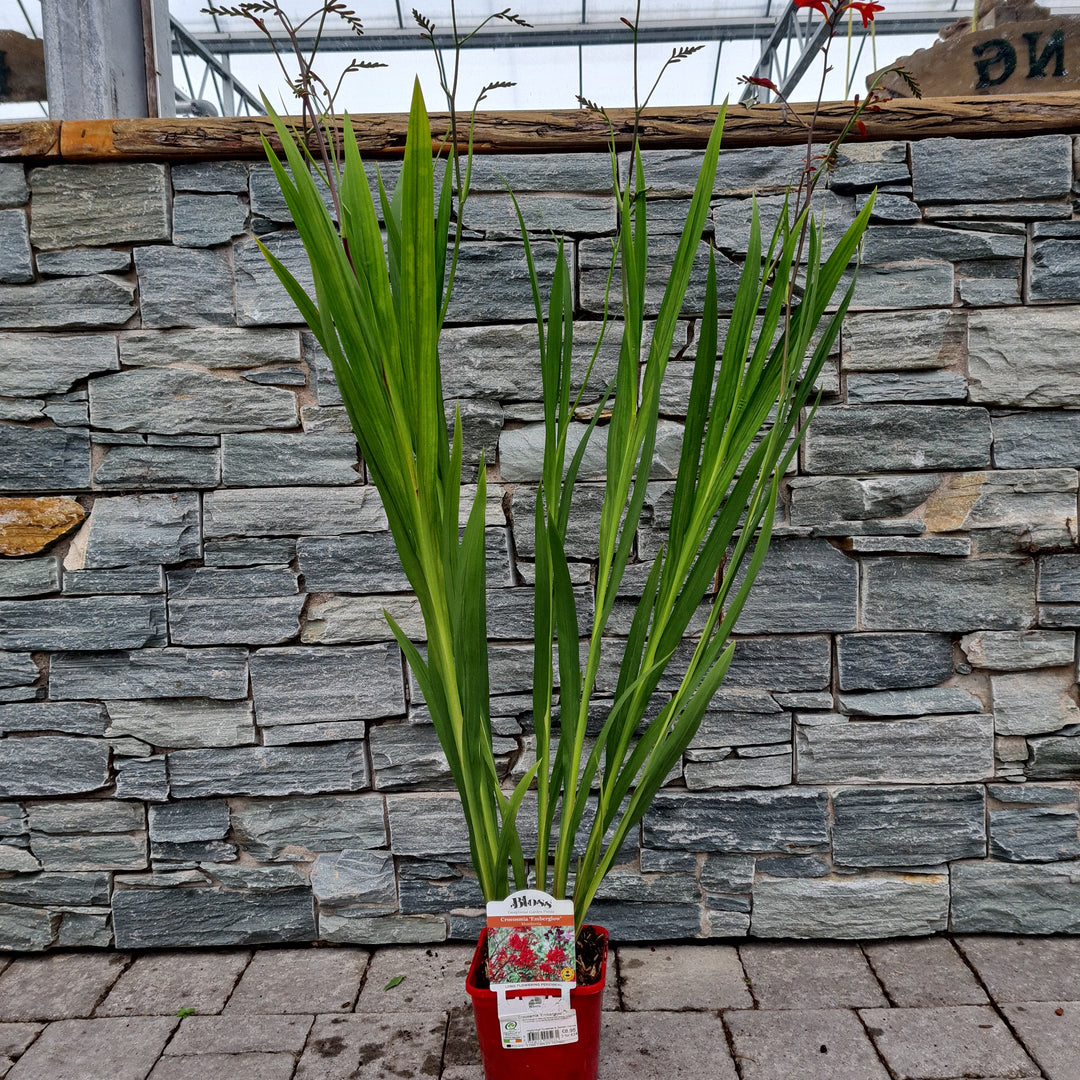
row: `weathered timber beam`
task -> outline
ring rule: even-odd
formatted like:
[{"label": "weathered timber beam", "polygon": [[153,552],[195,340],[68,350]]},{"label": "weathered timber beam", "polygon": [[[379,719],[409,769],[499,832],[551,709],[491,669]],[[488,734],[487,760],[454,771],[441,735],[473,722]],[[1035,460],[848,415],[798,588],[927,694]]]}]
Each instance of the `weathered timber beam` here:
[{"label": "weathered timber beam", "polygon": [[[194,119],[141,119],[49,122],[0,125],[0,159],[58,157],[68,161],[262,157],[262,135],[272,136],[272,126],[263,118],[202,118]],[[1080,132],[1080,91],[1026,96],[898,99],[882,104],[880,112],[864,114],[867,141],[910,140],[946,136],[964,138],[1019,137],[1043,134]],[[478,153],[514,153],[603,151],[609,143],[606,121],[582,110],[480,113],[475,121],[474,146]],[[794,145],[804,142],[813,104],[730,106],[725,127],[725,148]],[[679,109],[648,109],[640,120],[642,147],[694,149],[705,146],[717,109],[696,107]],[[362,154],[371,158],[400,156],[404,148],[407,118],[404,114],[374,114],[355,117],[354,124]],[[816,128],[820,141],[826,141],[841,130],[851,115],[850,103],[824,103],[818,113]],[[632,110],[613,110],[611,116],[619,148],[628,147],[633,128]],[[445,114],[431,115],[436,142],[449,126]]]}]

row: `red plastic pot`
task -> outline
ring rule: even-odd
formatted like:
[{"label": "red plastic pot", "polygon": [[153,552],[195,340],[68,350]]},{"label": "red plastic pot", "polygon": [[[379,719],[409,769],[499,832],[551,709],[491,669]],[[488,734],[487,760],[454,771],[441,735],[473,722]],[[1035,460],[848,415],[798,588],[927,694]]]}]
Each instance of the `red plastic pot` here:
[{"label": "red plastic pot", "polygon": [[[606,953],[599,981],[593,985],[575,987],[570,992],[571,1006],[577,1016],[578,1042],[537,1048],[507,1049],[502,1046],[496,992],[479,986],[477,980],[487,956],[486,940],[489,931],[485,928],[477,945],[467,976],[466,988],[472,1002],[486,1080],[597,1080],[603,991],[606,979]],[[593,927],[607,943],[608,933],[603,927]],[[526,992],[535,996],[536,990]]]}]

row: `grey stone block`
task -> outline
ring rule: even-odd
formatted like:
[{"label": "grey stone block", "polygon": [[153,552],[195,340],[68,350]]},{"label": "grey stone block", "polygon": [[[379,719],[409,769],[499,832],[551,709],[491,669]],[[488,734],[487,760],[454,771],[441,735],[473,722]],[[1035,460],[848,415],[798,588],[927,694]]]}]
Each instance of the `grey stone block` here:
[{"label": "grey stone block", "polygon": [[43,731],[93,735],[100,736],[104,734],[106,719],[103,706],[89,702],[72,702],[68,703],[43,702],[33,703],[0,705],[0,730],[5,734],[18,731]]},{"label": "grey stone block", "polygon": [[110,875],[104,872],[77,872],[73,873],[54,873],[22,874],[6,878],[0,882],[0,902],[22,905],[41,906],[46,904],[75,907],[108,906],[110,897]]},{"label": "grey stone block", "polygon": [[[520,242],[505,243],[494,241],[463,243],[460,253],[454,290],[446,319],[452,323],[503,322],[528,322],[535,314],[525,256]],[[533,241],[532,246],[536,272],[543,302],[547,304],[554,267],[556,245],[548,241]],[[497,296],[483,284],[497,279],[500,285]]]},{"label": "grey stone block", "polygon": [[1047,807],[1035,807],[1021,810],[1008,809],[991,810],[989,814],[990,836],[990,853],[993,858],[1016,862],[1053,862],[1077,858],[1080,854],[1080,840],[1078,834],[1080,819],[1076,811]]},{"label": "grey stone block", "polygon": [[185,163],[173,164],[171,168],[172,185],[175,191],[190,191],[215,193],[226,192],[245,192],[248,187],[249,164],[242,161],[206,161],[189,164]]},{"label": "grey stone block", "polygon": [[178,194],[173,201],[173,243],[181,247],[205,247],[226,243],[245,231],[248,213],[247,205],[236,195],[222,194]]},{"label": "grey stone block", "polygon": [[32,597],[59,591],[60,569],[59,559],[53,555],[43,557],[0,562],[0,597],[5,598]]},{"label": "grey stone block", "polygon": [[952,895],[951,923],[953,931],[961,933],[1026,934],[1077,933],[1080,922],[1080,864],[1074,860],[1043,865],[987,862],[956,863],[951,869]]},{"label": "grey stone block", "polygon": [[[242,326],[303,323],[302,318],[253,239],[244,239],[234,244],[234,260],[236,279],[236,322]],[[297,232],[270,232],[260,237],[261,243],[289,269],[309,295],[313,295],[314,287],[308,258]]]},{"label": "grey stone block", "polygon": [[[718,248],[744,256],[747,251],[753,205],[757,208],[762,244],[766,250],[778,226],[783,208],[788,207],[788,222],[792,220],[791,204],[786,196],[777,195],[751,199],[722,199],[713,203],[711,215]],[[854,199],[840,195],[831,189],[827,192],[819,192],[816,212],[825,250],[832,250],[855,219]],[[674,232],[680,233],[687,215],[688,205],[674,204],[680,212],[676,215]],[[654,203],[648,208],[654,214],[668,203]],[[650,219],[651,231],[655,231],[655,223]]]},{"label": "grey stone block", "polygon": [[79,800],[81,801],[34,803],[28,807],[29,826],[34,834],[71,835],[121,833],[145,830],[146,822],[142,807],[105,799]]},{"label": "grey stone block", "polygon": [[649,847],[739,854],[749,852],[779,852],[824,850],[828,844],[827,797],[824,790],[788,789],[777,791],[744,791],[704,795],[661,791],[643,821],[643,843]]},{"label": "grey stone block", "polygon": [[346,536],[301,538],[297,544],[297,557],[307,588],[314,592],[363,593],[402,592],[410,588],[389,532],[360,533]]},{"label": "grey stone block", "polygon": [[391,791],[426,784],[436,787],[444,787],[451,778],[449,765],[433,727],[401,723],[373,726],[369,733],[373,771],[375,775],[375,789]]},{"label": "grey stone block", "polygon": [[953,674],[953,651],[951,638],[943,634],[920,633],[906,634],[877,633],[840,634],[836,640],[840,690],[884,690],[916,686],[936,686]]},{"label": "grey stone block", "polygon": [[31,849],[46,871],[140,870],[146,867],[148,863],[145,833],[127,834],[68,836],[31,835]]},{"label": "grey stone block", "polygon": [[166,948],[180,946],[221,946],[313,940],[316,936],[312,895],[308,889],[285,889],[268,893],[253,894],[202,888],[185,889],[128,889],[117,892],[112,904],[117,948]]},{"label": "grey stone block", "polygon": [[[743,708],[739,708],[735,691],[726,694],[722,691],[723,696],[719,702],[714,698],[713,705],[721,708],[706,711],[697,732],[690,744],[690,748],[752,746],[765,744],[790,742],[791,733],[791,715],[779,709],[768,695],[746,694],[747,700]],[[773,708],[765,709],[766,701]]]},{"label": "grey stone block", "polygon": [[140,306],[143,327],[230,326],[234,321],[233,284],[232,271],[224,254],[217,251],[161,247],[136,248],[134,256],[140,292]]},{"label": "grey stone block", "polygon": [[173,643],[192,646],[207,645],[280,645],[292,640],[299,634],[299,617],[306,599],[306,595],[180,600],[169,600],[170,635]]},{"label": "grey stone block", "polygon": [[[871,223],[906,224],[920,222],[922,218],[921,210],[909,196],[879,191],[876,196],[871,217]],[[856,199],[856,210],[861,211],[866,205],[867,197],[861,196]],[[835,176],[831,184],[835,187]]]},{"label": "grey stone block", "polygon": [[983,786],[959,786],[938,784],[925,787],[856,787],[840,789],[833,794],[833,860],[838,865],[861,867],[904,867],[937,865],[956,859],[983,857],[986,853],[985,796]]},{"label": "grey stone block", "polygon": [[879,721],[852,721],[814,725],[796,724],[796,772],[800,783],[947,783],[986,780],[994,775],[993,718],[988,716],[947,716],[911,720]]},{"label": "grey stone block", "polygon": [[118,445],[110,448],[104,460],[94,472],[93,481],[96,487],[128,490],[172,488],[214,488],[220,483],[221,471],[219,451],[215,448],[175,447],[136,445]]},{"label": "grey stone block", "polygon": [[91,569],[147,564],[174,563],[201,557],[200,517],[199,496],[194,493],[179,494],[148,494],[102,498],[96,500],[89,519],[84,566]]},{"label": "grey stone block", "polygon": [[736,626],[739,633],[758,634],[854,630],[857,624],[858,569],[856,563],[823,540],[779,539],[771,544]]},{"label": "grey stone block", "polygon": [[0,487],[10,492],[35,491],[70,491],[89,487],[90,475],[90,445],[87,431],[61,428],[29,428],[0,424]]},{"label": "grey stone block", "polygon": [[162,646],[166,644],[166,623],[164,598],[152,596],[113,596],[0,602],[0,649],[60,650],[87,650],[141,648],[145,646]]},{"label": "grey stone block", "polygon": [[1029,630],[1025,631],[983,631],[967,635],[961,639],[960,645],[969,663],[975,667],[1009,671],[1023,671],[1072,664],[1075,654],[1075,633],[1069,631]]},{"label": "grey stone block", "polygon": [[240,539],[209,541],[204,545],[204,564],[208,567],[238,567],[262,565],[283,565],[291,563],[296,554],[296,542],[288,539]]},{"label": "grey stone block", "polygon": [[[721,150],[713,195],[740,195],[763,191],[784,192],[792,182],[797,183],[805,152],[795,148],[783,147]],[[656,150],[643,152],[644,175],[648,186],[654,194],[690,194],[694,189],[703,159],[703,152],[699,150]],[[628,164],[627,156],[623,155],[620,160],[621,173],[625,176]]]},{"label": "grey stone block", "polygon": [[831,674],[831,639],[823,635],[802,636],[774,636],[766,638],[742,638],[735,641],[735,652],[724,683],[727,688],[766,689],[783,692],[823,690],[829,686]]},{"label": "grey stone block", "polygon": [[89,596],[105,594],[165,593],[165,578],[162,566],[136,566],[110,569],[70,570],[63,573],[64,594],[74,596]]},{"label": "grey stone block", "polygon": [[305,434],[299,435],[259,434],[226,434],[222,441],[222,482],[227,485],[248,486],[271,486],[301,484],[356,484],[362,479],[358,471],[356,439],[352,436],[333,433]]},{"label": "grey stone block", "polygon": [[1038,601],[1055,603],[1080,601],[1080,556],[1072,555],[1048,555],[1040,561],[1039,580],[1036,596]]},{"label": "grey stone block", "polygon": [[0,740],[0,797],[24,797],[77,794],[101,789],[109,783],[109,752],[107,743],[99,739],[47,735],[25,738]]},{"label": "grey stone block", "polygon": [[796,878],[815,878],[828,876],[832,870],[829,864],[822,858],[814,856],[775,856],[756,859],[757,873],[773,877]]},{"label": "grey stone block", "polygon": [[0,944],[6,950],[22,952],[37,952],[46,950],[56,943],[60,921],[59,913],[41,908],[30,908],[0,903]]},{"label": "grey stone block", "polygon": [[0,271],[0,281],[14,284],[34,281],[34,269],[30,248],[27,216],[23,210],[0,210],[0,247],[5,253],[5,262]]},{"label": "grey stone block", "polygon": [[0,164],[0,207],[12,207],[24,204],[29,198],[29,189],[26,182],[24,166],[20,163]]},{"label": "grey stone block", "polygon": [[0,687],[15,687],[32,685],[37,681],[41,674],[30,653],[0,652]]},{"label": "grey stone block", "polygon": [[324,719],[329,708],[338,719],[366,719],[405,714],[405,704],[399,652],[396,644],[352,648],[329,648],[307,647],[260,651],[251,658],[251,680],[256,711],[260,726],[303,723]]},{"label": "grey stone block", "polygon": [[910,405],[862,406],[835,406],[819,409],[810,425],[803,452],[806,469],[818,473],[840,473],[942,469],[978,468],[990,465],[990,417],[985,410],[947,406]]},{"label": "grey stone block", "polygon": [[[1004,139],[970,141],[950,138],[927,140],[912,144],[912,170],[915,200],[920,203],[945,202],[971,203],[973,191],[979,191],[979,201],[1047,199],[1067,196],[1071,189],[1071,146],[1067,137],[1050,135],[1027,140],[1023,144]],[[986,161],[994,160],[994,170],[987,172]],[[1038,169],[1031,169],[1031,161],[1039,161]]]},{"label": "grey stone block", "polygon": [[240,379],[225,378],[189,368],[126,370],[93,380],[90,387],[90,413],[92,426],[117,431],[149,431],[168,434],[229,432],[296,427],[298,422],[296,397],[291,391],[274,387],[259,386]]},{"label": "grey stone block", "polygon": [[129,251],[109,248],[74,248],[65,250],[37,252],[36,260],[39,273],[46,276],[73,277],[104,273],[127,273],[132,267],[132,258]]},{"label": "grey stone block", "polygon": [[167,574],[169,600],[196,600],[295,595],[299,592],[298,574],[285,567],[225,568],[198,567],[191,569],[172,571]]},{"label": "grey stone block", "polygon": [[1044,468],[1080,465],[1080,411],[1052,412],[1047,411],[1012,413],[992,416],[994,463],[999,468]]},{"label": "grey stone block", "polygon": [[855,373],[849,376],[847,382],[847,401],[851,404],[862,404],[878,402],[903,403],[965,401],[967,397],[967,381],[963,376],[950,372],[932,371],[907,373]]},{"label": "grey stone block", "polygon": [[982,713],[982,701],[961,686],[890,690],[855,694],[840,694],[839,699],[839,709],[841,713],[863,717],[904,717],[972,713]]},{"label": "grey stone block", "polygon": [[[348,643],[359,644],[392,641],[394,637],[386,618],[387,613],[413,642],[426,640],[426,632],[418,598],[412,595],[376,594],[362,597],[329,597],[325,600],[313,600],[307,610],[300,640],[306,644],[320,644],[324,645]],[[493,636],[491,623],[489,614],[489,638]]]},{"label": "grey stone block", "polygon": [[1027,735],[1055,732],[1080,722],[1080,709],[1070,695],[1075,683],[1074,673],[1063,674],[1053,671],[1034,671],[991,675],[991,686],[997,735]]},{"label": "grey stone block", "polygon": [[281,746],[299,743],[325,743],[357,740],[367,738],[366,723],[361,720],[350,720],[278,725],[261,729],[263,746]]},{"label": "grey stone block", "polygon": [[149,837],[154,842],[184,843],[221,839],[227,835],[230,825],[229,806],[224,800],[191,801],[152,806],[148,810]]},{"label": "grey stone block", "polygon": [[1080,246],[1074,240],[1060,239],[1036,240],[1033,246],[1030,276],[1030,297],[1033,301],[1062,300],[1080,300]]},{"label": "grey stone block", "polygon": [[749,751],[756,748],[744,748],[740,756],[728,755],[709,759],[712,752],[696,752],[693,760],[688,758],[682,769],[687,789],[693,791],[733,788],[769,788],[786,786],[792,782],[792,754],[789,746],[783,749],[770,747],[770,751],[780,749],[780,753],[772,753],[766,756],[750,756]]},{"label": "grey stone block", "polygon": [[379,495],[373,486],[364,485],[353,488],[335,489],[312,487],[249,489],[210,492],[204,497],[204,537],[322,536],[326,537],[365,532],[380,532],[388,527]]},{"label": "grey stone block", "polygon": [[397,916],[369,917],[362,913],[362,909],[355,911],[342,909],[335,913],[319,913],[319,940],[348,944],[379,945],[397,945],[440,942],[447,940],[446,919],[440,916]]},{"label": "grey stone block", "polygon": [[621,902],[596,900],[590,908],[590,918],[609,930],[612,940],[616,942],[644,942],[656,940],[659,931],[664,937],[679,939],[701,936],[702,920],[702,909],[698,903],[656,903],[644,902],[627,904]]},{"label": "grey stone block", "polygon": [[[515,194],[528,232],[548,237],[554,233],[563,236],[595,236],[616,233],[616,212],[611,196],[554,192],[541,194]],[[520,226],[514,203],[505,191],[490,194],[477,192],[470,184],[470,192],[475,195],[468,203],[465,219],[467,229],[482,233],[486,239],[520,239]]]},{"label": "grey stone block", "polygon": [[898,262],[938,259],[953,262],[965,260],[977,260],[1025,257],[1026,237],[988,231],[960,230],[924,225],[920,226],[871,226],[865,234],[863,242],[863,258],[867,263]]},{"label": "grey stone block", "polygon": [[367,795],[363,796],[307,797],[248,802],[233,806],[233,834],[244,850],[258,861],[309,861],[306,852],[339,852],[345,849],[385,847],[388,841],[383,797]]},{"label": "grey stone block", "polygon": [[108,700],[107,705],[110,720],[107,734],[111,736],[131,736],[154,746],[173,748],[232,747],[255,743],[255,733],[252,705],[247,701],[226,702],[194,698],[167,698],[132,701]]},{"label": "grey stone block", "polygon": [[364,742],[355,741],[334,744],[270,747],[234,747],[217,750],[178,750],[168,755],[168,763],[171,792],[178,799],[233,795],[275,796],[358,791],[369,786],[370,780]]},{"label": "grey stone block", "polygon": [[429,871],[440,879],[435,881],[409,875],[401,878],[398,889],[402,914],[425,914],[484,910],[485,902],[478,881],[473,877],[466,877],[447,864],[442,864],[440,868]]},{"label": "grey stone block", "polygon": [[767,938],[773,937],[858,939],[894,936],[919,936],[942,931],[947,927],[949,914],[949,880],[946,875],[857,877],[846,880],[826,879],[761,879],[755,884],[751,931],[752,936]]},{"label": "grey stone block", "polygon": [[397,905],[397,886],[393,858],[389,853],[360,849],[319,855],[312,866],[311,881],[312,890],[321,907],[332,907],[363,905]]},{"label": "grey stone block", "polygon": [[1040,625],[1049,629],[1058,628],[1073,628],[1080,627],[1080,604],[1059,604],[1057,605],[1043,605],[1039,607],[1039,619]]},{"label": "grey stone block", "polygon": [[[955,276],[952,264],[945,262],[894,262],[885,264],[860,267],[851,306],[856,310],[864,308],[881,309],[940,307],[951,303],[955,288]],[[851,283],[853,271],[849,271],[840,283],[838,295]]]},{"label": "grey stone block", "polygon": [[943,632],[967,632],[982,629],[1025,629],[1034,623],[1034,563],[1030,559],[997,557],[963,560],[934,557],[881,556],[862,560],[862,618],[866,630],[921,630]]},{"label": "grey stone block", "polygon": [[467,830],[459,799],[456,794],[427,794],[405,795],[387,796],[387,809],[390,831],[391,848],[396,856],[432,857],[451,859],[458,857],[467,861],[469,847]]},{"label": "grey stone block", "polygon": [[168,200],[168,182],[166,166],[158,163],[126,164],[56,165],[32,170],[29,175],[34,211],[31,235],[35,246],[42,249],[71,247],[80,244],[93,246],[169,239]]},{"label": "grey stone block", "polygon": [[232,327],[219,327],[211,329],[193,329],[134,331],[119,335],[120,358],[126,367],[167,367],[174,364],[193,365],[207,369],[251,369],[274,363],[297,363],[300,359],[300,335],[298,331],[286,329],[251,329]]},{"label": "grey stone block", "polygon": [[853,313],[845,319],[842,331],[842,365],[845,372],[892,372],[949,368],[964,361],[966,318],[963,313],[946,310],[930,310],[915,312],[893,313]]},{"label": "grey stone block", "polygon": [[1034,778],[1055,779],[1075,779],[1080,773],[1080,738],[1074,735],[1036,737],[1029,740],[1031,756],[1025,771],[1027,775]]},{"label": "grey stone block", "polygon": [[124,326],[135,314],[135,284],[106,274],[54,279],[30,285],[0,285],[0,328],[14,330],[85,328],[116,328]]}]

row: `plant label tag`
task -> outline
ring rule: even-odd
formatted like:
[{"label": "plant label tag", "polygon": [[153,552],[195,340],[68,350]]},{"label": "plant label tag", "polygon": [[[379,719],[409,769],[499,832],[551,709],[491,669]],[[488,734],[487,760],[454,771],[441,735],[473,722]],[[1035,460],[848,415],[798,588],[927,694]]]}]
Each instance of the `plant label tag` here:
[{"label": "plant label tag", "polygon": [[576,1012],[570,1011],[544,1012],[533,1015],[525,1013],[504,1017],[500,1014],[500,1022],[502,1045],[504,1049],[525,1049],[550,1046],[579,1041]]},{"label": "plant label tag", "polygon": [[487,970],[492,990],[502,986],[515,989],[568,988],[576,986],[576,962],[573,900],[558,900],[542,891],[530,889],[513,893],[503,901],[492,901],[487,904],[488,947]]}]

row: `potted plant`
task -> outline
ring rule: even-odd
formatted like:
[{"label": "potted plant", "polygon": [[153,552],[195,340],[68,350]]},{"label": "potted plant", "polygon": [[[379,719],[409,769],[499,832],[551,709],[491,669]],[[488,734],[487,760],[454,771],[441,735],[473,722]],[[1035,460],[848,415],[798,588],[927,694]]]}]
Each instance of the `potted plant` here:
[{"label": "potted plant", "polygon": [[[578,1046],[507,1052],[481,1030],[487,1076],[594,1076],[606,934],[584,921],[601,882],[692,738],[733,657],[732,632],[768,548],[780,479],[798,449],[818,377],[852,297],[851,265],[872,210],[870,199],[828,256],[810,209],[813,188],[872,98],[854,109],[851,122],[818,160],[808,133],[807,170],[767,241],[754,208],[747,253],[724,340],[720,341],[715,253],[704,239],[726,112],[717,115],[652,329],[647,334],[647,184],[634,122],[629,179],[622,181],[612,133],[612,172],[620,222],[611,265],[603,333],[619,338],[617,374],[586,423],[580,420],[584,389],[571,391],[574,319],[569,265],[560,242],[546,311],[524,222],[520,231],[532,281],[544,406],[544,455],[535,502],[533,719],[537,758],[513,787],[500,783],[491,745],[485,583],[486,462],[481,461],[474,494],[463,496],[461,415],[448,432],[438,349],[455,275],[472,154],[458,155],[452,96],[449,159],[437,200],[430,121],[417,83],[413,96],[401,174],[392,197],[378,184],[385,240],[350,122],[345,118],[340,156],[330,126],[313,125],[322,160],[270,109],[288,170],[267,142],[267,153],[310,259],[314,290],[310,296],[271,252],[263,251],[330,360],[372,481],[380,493],[399,557],[423,612],[427,648],[415,643],[386,615],[423,693],[461,799],[475,872],[487,901],[532,886],[556,898],[572,898],[580,970],[593,967],[597,982],[577,987]],[[660,391],[680,314],[703,246],[708,246],[700,333],[666,542],[652,561],[633,570],[642,586],[619,663],[616,689],[596,735],[587,735],[608,622],[631,564],[657,433]],[[595,557],[593,615],[586,626],[577,608],[566,549],[576,481],[587,445],[605,440],[606,475]],[[468,976],[481,1025],[494,1013],[483,991],[483,938]],[[527,797],[535,822],[536,848],[524,851],[518,821]],[[814,0],[836,20],[849,6]],[[329,210],[316,179],[320,171],[334,198]]]}]

